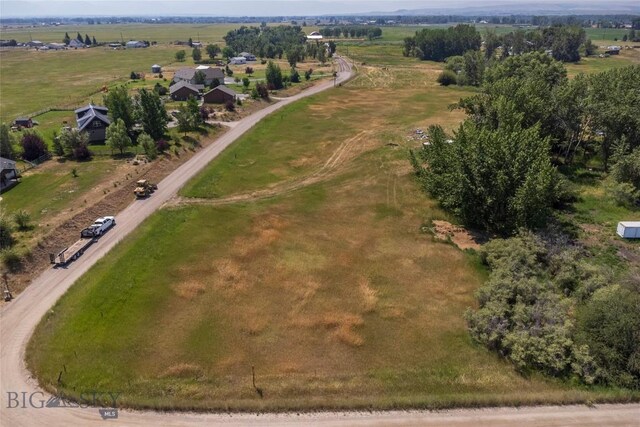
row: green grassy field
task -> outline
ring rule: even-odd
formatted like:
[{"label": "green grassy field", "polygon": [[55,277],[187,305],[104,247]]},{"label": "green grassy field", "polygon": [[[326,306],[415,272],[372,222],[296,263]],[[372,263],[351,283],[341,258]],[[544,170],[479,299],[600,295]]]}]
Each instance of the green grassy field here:
[{"label": "green grassy field", "polygon": [[7,122],[18,116],[32,114],[45,108],[58,107],[74,108],[83,103],[93,99],[97,104],[102,101],[101,89],[117,81],[126,82],[132,70],[148,72],[149,67],[155,63],[166,65],[173,62],[176,47],[157,46],[145,49],[129,50],[112,50],[105,48],[96,48],[55,52],[51,51],[42,52],[30,50],[0,51],[0,64],[2,75],[0,82],[0,120]]},{"label": "green grassy field", "polygon": [[[62,210],[69,207],[69,202],[77,199],[77,195],[86,193],[97,184],[103,180],[115,169],[116,165],[111,159],[95,159],[89,162],[63,162],[51,161],[39,169],[33,170],[24,174],[20,184],[3,194],[0,206],[4,212],[14,212],[20,209],[29,212],[33,221],[46,227],[47,217],[57,214]],[[77,173],[77,177],[71,176],[74,168]]]},{"label": "green grassy field", "polygon": [[[223,37],[231,30],[238,28],[243,24],[203,24],[199,25],[193,24],[111,24],[107,25],[67,25],[56,27],[26,28],[2,29],[2,38],[15,39],[19,41],[38,40],[45,42],[62,42],[66,31],[73,38],[79,33],[84,37],[86,33],[91,37],[95,36],[98,42],[118,42],[132,40],[145,40],[165,44],[177,41],[187,41],[190,37],[195,41],[199,40],[203,43],[224,43]],[[308,27],[312,32],[314,27]],[[258,24],[244,24],[249,26]]]},{"label": "green grassy field", "polygon": [[[120,390],[122,405],[137,407],[228,410],[435,407],[638,400],[640,394],[624,390],[588,388],[535,376],[523,377],[510,366],[469,339],[462,313],[474,303],[473,293],[485,276],[475,255],[434,240],[420,228],[432,219],[448,217],[425,197],[415,182],[406,151],[420,144],[407,138],[415,128],[437,123],[452,129],[463,117],[460,111],[449,112],[447,105],[470,93],[460,88],[442,88],[434,82],[440,66],[432,63],[415,63],[403,68],[359,66],[359,75],[347,85],[286,108],[268,118],[232,146],[184,189],[182,202],[156,213],[74,285],[41,322],[27,350],[27,364],[45,387],[73,396],[85,390]],[[251,385],[251,366],[264,396],[260,398]]]}]

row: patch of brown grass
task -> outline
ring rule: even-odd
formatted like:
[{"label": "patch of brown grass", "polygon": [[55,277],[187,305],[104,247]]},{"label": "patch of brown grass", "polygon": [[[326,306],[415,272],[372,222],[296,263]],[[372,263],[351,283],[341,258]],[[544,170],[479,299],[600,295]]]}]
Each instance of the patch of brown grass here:
[{"label": "patch of brown grass", "polygon": [[175,283],[172,287],[174,291],[179,297],[184,298],[190,300],[201,294],[205,292],[205,286],[201,282],[193,280],[187,280],[189,281]]},{"label": "patch of brown grass", "polygon": [[173,365],[167,368],[160,376],[162,378],[170,377],[179,378],[187,378],[200,377],[202,374],[202,370],[200,366],[194,364],[182,363],[178,363],[180,364]]}]

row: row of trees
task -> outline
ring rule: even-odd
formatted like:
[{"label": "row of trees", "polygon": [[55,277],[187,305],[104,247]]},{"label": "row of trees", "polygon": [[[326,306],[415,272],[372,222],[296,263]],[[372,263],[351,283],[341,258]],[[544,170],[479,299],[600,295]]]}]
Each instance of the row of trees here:
[{"label": "row of trees", "polygon": [[281,58],[286,51],[297,46],[304,47],[307,39],[305,34],[300,26],[270,26],[253,27],[243,26],[237,29],[228,32],[224,39],[230,56],[245,51],[250,52],[258,57],[265,58]]},{"label": "row of trees", "polygon": [[[76,38],[76,40],[88,46],[95,45],[99,44],[98,43],[94,35],[93,38],[90,38],[88,34],[85,34],[85,35],[84,39],[81,34],[78,31]],[[71,39],[68,33],[69,32],[66,32],[62,42],[66,45],[68,46],[71,41]]]},{"label": "row of trees", "polygon": [[438,128],[431,129],[431,145],[414,155],[413,162],[426,190],[435,196],[443,206],[458,215],[465,224],[508,235],[520,227],[533,228],[543,226],[552,207],[563,203],[570,197],[562,185],[564,181],[551,164],[572,164],[598,157],[607,170],[617,149],[625,155],[640,146],[640,66],[624,67],[589,76],[580,75],[569,81],[563,64],[544,54],[535,52],[509,58],[490,67],[483,74],[482,92],[461,100],[456,106],[464,109],[468,116],[452,139],[453,143],[447,143],[448,137]]},{"label": "row of trees", "polygon": [[339,26],[335,27],[323,27],[318,31],[322,36],[330,38],[361,38],[365,37],[371,40],[382,36],[382,30],[380,27],[360,26]]},{"label": "row of trees", "polygon": [[155,140],[161,139],[167,130],[167,124],[169,120],[165,107],[157,92],[152,90],[141,89],[138,95],[133,98],[129,96],[127,89],[123,86],[118,86],[104,96],[104,104],[109,110],[109,114],[114,122],[121,119],[127,132],[131,133],[133,127],[136,123],[140,123],[145,133]]},{"label": "row of trees", "polygon": [[474,26],[462,24],[445,29],[425,29],[416,32],[416,36],[404,38],[403,56],[414,56],[423,60],[444,61],[447,57],[464,54],[467,50],[479,50],[482,42],[480,34]]}]

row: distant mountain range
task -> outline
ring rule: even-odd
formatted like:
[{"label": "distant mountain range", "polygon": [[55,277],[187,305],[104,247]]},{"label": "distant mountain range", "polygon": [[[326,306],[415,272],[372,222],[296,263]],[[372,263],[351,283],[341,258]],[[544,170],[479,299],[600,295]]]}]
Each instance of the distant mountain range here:
[{"label": "distant mountain range", "polygon": [[240,1],[200,1],[134,0],[130,1],[62,0],[0,0],[0,18],[33,17],[130,16],[151,16],[155,17],[170,16],[219,16],[223,17],[262,16],[301,16],[306,17],[359,15],[363,16],[428,15],[461,15],[468,16],[521,14],[526,15],[585,15],[640,14],[640,1],[621,0],[614,2],[587,0],[565,0],[559,3],[555,3],[549,0],[531,1],[521,3],[514,0],[487,0],[483,3],[469,0],[427,1],[386,1],[314,0],[289,1],[285,0],[265,1],[254,0]]}]

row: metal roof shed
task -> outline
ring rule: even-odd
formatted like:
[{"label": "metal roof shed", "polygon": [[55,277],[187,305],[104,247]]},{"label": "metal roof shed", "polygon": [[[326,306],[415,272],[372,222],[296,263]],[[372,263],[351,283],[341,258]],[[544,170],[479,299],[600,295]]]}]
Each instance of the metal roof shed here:
[{"label": "metal roof shed", "polygon": [[630,239],[640,239],[640,221],[624,221],[618,223],[617,229],[617,233],[620,237]]}]

